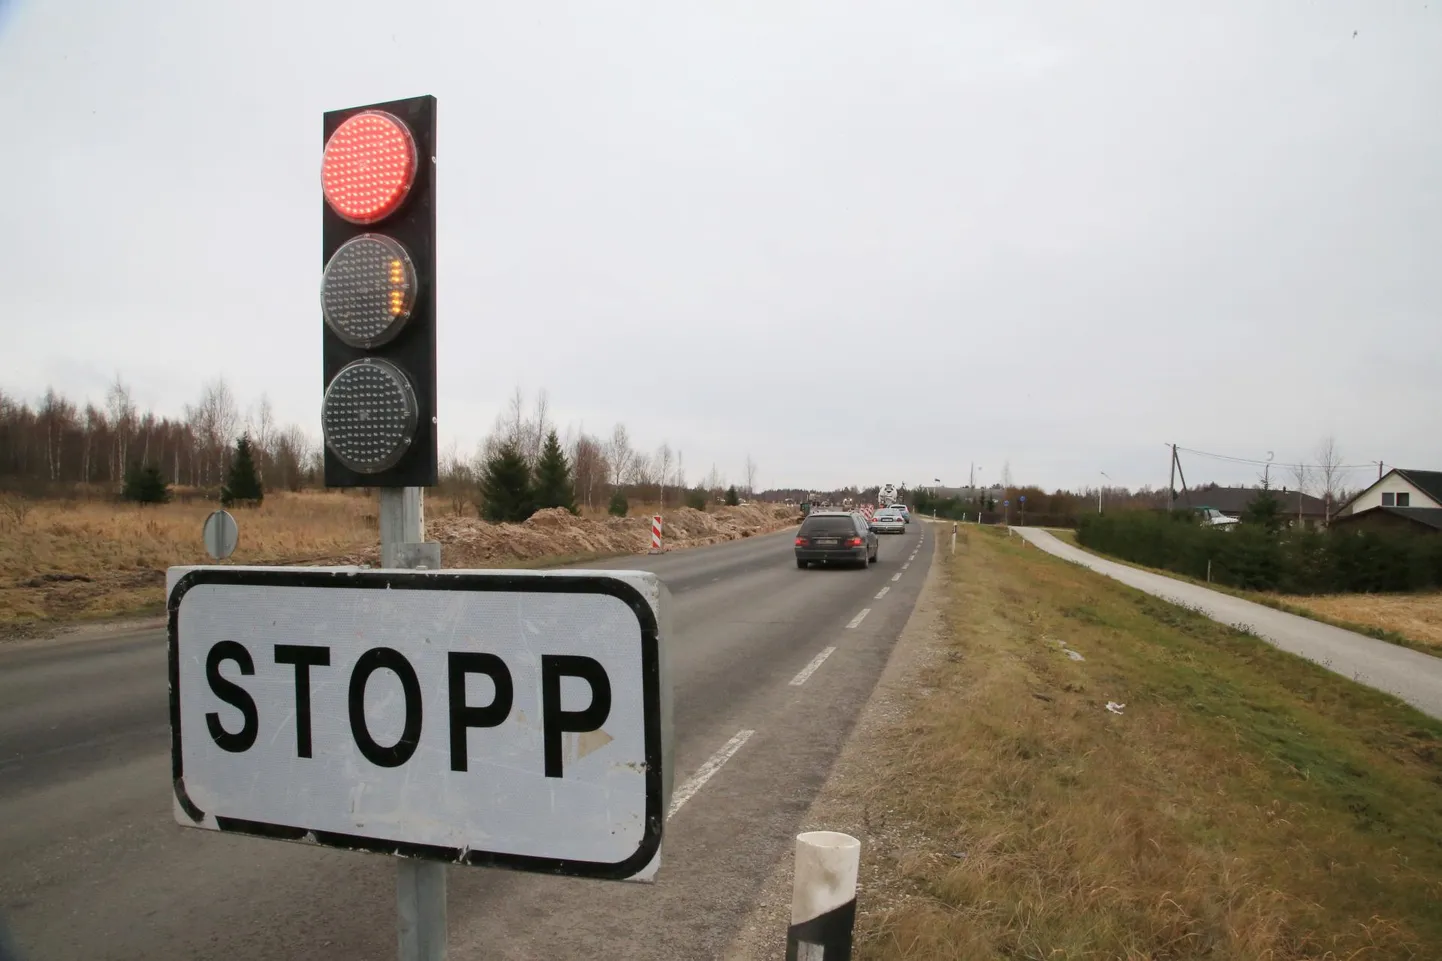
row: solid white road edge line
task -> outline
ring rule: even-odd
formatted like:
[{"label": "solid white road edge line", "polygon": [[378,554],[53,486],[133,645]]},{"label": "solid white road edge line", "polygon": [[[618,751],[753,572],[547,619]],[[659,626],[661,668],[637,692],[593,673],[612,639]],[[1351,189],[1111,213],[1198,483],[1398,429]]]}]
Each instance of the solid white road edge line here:
[{"label": "solid white road edge line", "polygon": [[866,617],[870,613],[870,608],[865,608],[848,623],[847,628],[852,629],[856,628]]},{"label": "solid white road edge line", "polygon": [[884,597],[890,590],[889,585],[888,587],[884,587],[875,595],[875,599],[880,599]]},{"label": "solid white road edge line", "polygon": [[901,573],[896,573],[892,578],[893,582],[899,581],[902,575]]},{"label": "solid white road edge line", "polygon": [[836,649],[835,646],[829,646],[822,651],[801,671],[789,682],[791,686],[801,686],[821,665]]},{"label": "solid white road edge line", "polygon": [[676,814],[684,804],[700,790],[749,739],[755,734],[755,730],[742,730],[735,735],[717,752],[708,759],[674,794],[668,813],[668,819]]}]

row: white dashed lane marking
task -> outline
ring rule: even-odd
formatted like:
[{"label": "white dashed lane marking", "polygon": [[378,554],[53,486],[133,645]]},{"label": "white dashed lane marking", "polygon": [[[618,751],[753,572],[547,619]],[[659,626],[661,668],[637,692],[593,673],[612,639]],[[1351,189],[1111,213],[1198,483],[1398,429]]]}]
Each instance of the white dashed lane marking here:
[{"label": "white dashed lane marking", "polygon": [[881,599],[889,592],[890,588],[888,587],[884,587],[875,595],[875,599]]},{"label": "white dashed lane marking", "polygon": [[870,613],[870,608],[865,608],[848,623],[847,628],[852,629],[856,628],[866,617]]},{"label": "white dashed lane marking", "polygon": [[790,681],[790,686],[801,686],[821,665],[836,649],[834,646],[829,646],[818,655]]},{"label": "white dashed lane marking", "polygon": [[674,816],[687,801],[696,794],[707,781],[716,774],[733,755],[755,734],[755,730],[742,730],[728,741],[722,748],[708,759],[687,781],[682,784],[673,797],[668,814],[668,818]]},{"label": "white dashed lane marking", "polygon": [[902,575],[901,573],[896,573],[892,578],[893,582],[899,581]]}]

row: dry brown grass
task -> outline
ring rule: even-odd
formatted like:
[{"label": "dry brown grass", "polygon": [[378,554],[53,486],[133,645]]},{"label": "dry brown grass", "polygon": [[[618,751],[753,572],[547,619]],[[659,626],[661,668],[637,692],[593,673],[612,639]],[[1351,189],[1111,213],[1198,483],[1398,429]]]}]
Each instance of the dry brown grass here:
[{"label": "dry brown grass", "polygon": [[[0,512],[0,623],[55,621],[158,608],[166,568],[174,565],[210,562],[201,540],[202,523],[216,505],[203,503],[140,507],[100,501],[50,502],[25,502],[24,516],[16,520],[13,511]],[[260,508],[234,510],[240,533],[238,548],[229,562],[243,564],[329,561],[342,559],[373,543],[378,535],[374,498],[363,493],[270,493]]]},{"label": "dry brown grass", "polygon": [[[198,500],[144,508],[101,500],[33,502],[0,495],[0,633],[23,633],[73,620],[161,610],[165,568],[175,565],[211,563],[200,538],[204,519],[217,505]],[[491,525],[479,521],[471,507],[457,515],[448,499],[434,496],[426,504],[428,536],[441,542],[444,562],[456,567],[546,566],[643,551],[650,545],[650,504],[622,519],[595,514],[577,520],[561,512],[542,512],[523,525]],[[232,510],[240,530],[239,546],[227,564],[379,563],[376,498],[372,492],[269,493],[261,507]],[[694,546],[772,531],[793,521],[790,509],[773,507],[718,508],[705,514],[671,506],[666,509],[667,548]]]},{"label": "dry brown grass", "polygon": [[[949,593],[942,650],[921,673],[914,695],[883,735],[889,747],[867,773],[865,833],[874,840],[864,860],[857,956],[861,959],[1387,959],[1442,958],[1442,725],[1396,701],[1277,650],[1251,637],[989,532],[972,532],[955,558],[939,553]],[[1103,709],[1109,699],[1126,704],[1121,717]],[[1060,643],[1086,659],[1069,660]]]},{"label": "dry brown grass", "polygon": [[1426,645],[1434,653],[1442,652],[1442,591],[1419,594],[1383,595],[1360,595],[1278,596],[1277,600],[1289,607],[1332,621],[1366,626],[1394,633]]}]

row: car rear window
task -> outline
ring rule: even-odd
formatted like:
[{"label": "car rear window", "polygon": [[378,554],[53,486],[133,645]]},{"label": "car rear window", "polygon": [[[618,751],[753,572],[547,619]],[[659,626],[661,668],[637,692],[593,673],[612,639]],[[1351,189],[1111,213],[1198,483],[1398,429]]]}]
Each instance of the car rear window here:
[{"label": "car rear window", "polygon": [[804,522],[800,530],[801,534],[854,534],[856,529],[854,523],[850,517],[811,517]]}]

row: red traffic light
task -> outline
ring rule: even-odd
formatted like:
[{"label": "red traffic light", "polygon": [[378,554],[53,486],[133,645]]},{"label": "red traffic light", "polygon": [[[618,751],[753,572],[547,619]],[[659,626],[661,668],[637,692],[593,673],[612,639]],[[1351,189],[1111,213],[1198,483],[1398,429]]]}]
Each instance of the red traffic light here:
[{"label": "red traffic light", "polygon": [[351,223],[370,224],[382,220],[402,205],[414,181],[417,168],[417,153],[414,139],[408,127],[396,117],[383,111],[367,110],[350,117],[337,128],[325,145],[322,169],[323,192],[328,203],[337,214]]}]

